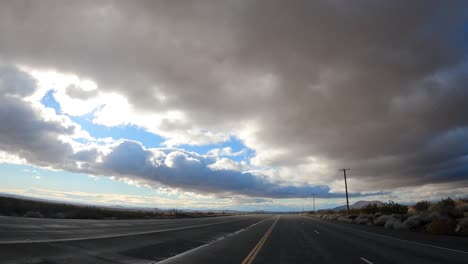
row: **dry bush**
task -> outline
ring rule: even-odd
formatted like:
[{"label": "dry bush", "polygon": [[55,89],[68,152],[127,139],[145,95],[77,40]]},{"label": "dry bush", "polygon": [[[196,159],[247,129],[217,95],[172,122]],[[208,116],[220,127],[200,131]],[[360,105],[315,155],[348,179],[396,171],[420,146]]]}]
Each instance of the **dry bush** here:
[{"label": "dry bush", "polygon": [[388,229],[395,229],[393,230],[405,229],[407,228],[401,221],[400,219],[393,216],[390,219],[389,217],[385,223],[384,227]]},{"label": "dry bush", "polygon": [[330,215],[328,218],[328,219],[333,220],[337,219],[338,217],[338,215]]},{"label": "dry bush", "polygon": [[430,211],[435,212],[437,212],[442,216],[448,217],[454,219],[463,217],[463,210],[457,207],[455,201],[450,198],[446,198],[448,199],[443,199],[430,207]]},{"label": "dry bush", "polygon": [[408,210],[408,206],[403,205],[396,203],[392,201],[387,202],[389,203],[385,203],[380,206],[379,207],[381,213],[386,214],[406,214]]},{"label": "dry bush", "polygon": [[379,212],[379,210],[380,210],[378,205],[376,204],[369,204],[367,205],[363,208],[360,210],[365,214],[375,214]]},{"label": "dry bush", "polygon": [[414,207],[416,211],[421,212],[423,212],[428,211],[431,205],[431,202],[423,200],[424,201],[421,201],[417,203],[416,203]]},{"label": "dry bush", "polygon": [[368,225],[372,224],[373,216],[372,214],[360,214],[354,221],[355,223],[363,225]]},{"label": "dry bush", "polygon": [[428,225],[426,230],[430,233],[434,234],[449,235],[454,233],[457,224],[456,221],[446,217],[440,217],[442,218],[435,219]]},{"label": "dry bush", "polygon": [[468,217],[464,217],[458,221],[458,225],[456,226],[456,230],[457,234],[466,235],[468,235]]},{"label": "dry bush", "polygon": [[417,213],[417,211],[414,206],[408,206],[408,210],[407,213],[412,215]]},{"label": "dry bush", "polygon": [[440,213],[436,211],[431,211],[433,212],[430,212],[428,216],[431,220],[431,221],[435,219],[437,219],[441,217],[441,214]]},{"label": "dry bush", "polygon": [[341,216],[337,218],[338,221],[343,222],[349,223],[353,223],[353,220],[347,217]]},{"label": "dry bush", "polygon": [[326,215],[322,218],[329,220],[334,220],[339,216],[335,215]]},{"label": "dry bush", "polygon": [[360,215],[356,214],[352,214],[350,215],[349,215],[346,217],[352,220],[354,220]]},{"label": "dry bush", "polygon": [[431,222],[431,217],[428,215],[414,215],[412,216],[411,216],[403,222],[404,225],[410,229],[418,229],[423,227],[429,223]]},{"label": "dry bush", "polygon": [[468,212],[468,203],[463,203],[459,204],[456,208],[457,208],[463,212],[466,213]]},{"label": "dry bush", "polygon": [[374,224],[378,226],[384,226],[388,219],[393,218],[391,215],[382,215],[378,217],[374,220]]}]

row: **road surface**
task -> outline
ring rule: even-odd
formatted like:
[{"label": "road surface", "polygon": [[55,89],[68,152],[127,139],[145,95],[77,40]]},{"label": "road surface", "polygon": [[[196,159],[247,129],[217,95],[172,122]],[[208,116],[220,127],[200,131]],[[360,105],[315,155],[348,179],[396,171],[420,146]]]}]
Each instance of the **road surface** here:
[{"label": "road surface", "polygon": [[324,220],[306,216],[294,215],[243,215],[239,216],[169,220],[69,220],[0,217],[0,263],[146,263],[159,263],[163,264],[178,263],[235,263],[239,264],[260,263],[359,263],[363,264],[376,263],[468,263],[468,238],[431,235],[407,231],[393,231],[378,227],[369,227]]}]

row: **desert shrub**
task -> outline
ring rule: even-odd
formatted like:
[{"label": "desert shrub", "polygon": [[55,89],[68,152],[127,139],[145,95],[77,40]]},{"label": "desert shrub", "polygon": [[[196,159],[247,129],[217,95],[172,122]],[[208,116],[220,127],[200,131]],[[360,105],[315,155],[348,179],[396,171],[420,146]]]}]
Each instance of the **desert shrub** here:
[{"label": "desert shrub", "polygon": [[457,206],[457,209],[458,207],[461,211],[466,213],[467,211],[468,213],[468,203],[463,203]]},{"label": "desert shrub", "polygon": [[465,218],[460,219],[457,226],[456,231],[457,233],[465,235],[468,235],[468,217],[463,217]]},{"label": "desert shrub", "polygon": [[360,220],[356,220],[355,222],[360,225],[368,225],[370,222],[369,223],[368,219],[358,219]]},{"label": "desert shrub", "polygon": [[438,205],[445,207],[455,207],[455,205],[456,205],[454,200],[449,197],[447,199],[443,199],[437,203],[440,204]]},{"label": "desert shrub", "polygon": [[384,203],[380,205],[374,204],[369,204],[364,207],[360,209],[350,209],[349,211],[345,210],[340,211],[339,213],[344,214],[352,215],[367,214],[374,214],[374,215],[378,213],[383,214],[406,214],[408,211],[408,206],[399,204],[392,201],[387,202],[389,203]]},{"label": "desert shrub", "polygon": [[349,211],[346,209],[339,211],[339,213],[344,214],[356,215],[361,213],[362,209],[352,209],[352,207]]},{"label": "desert shrub", "polygon": [[393,222],[396,220],[393,218],[388,218],[385,223],[384,226],[386,229],[392,229],[393,225]]},{"label": "desert shrub", "polygon": [[362,207],[362,212],[366,214],[374,214],[378,212],[379,212],[379,208],[377,204],[370,204],[366,205],[363,209]]},{"label": "desert shrub", "polygon": [[452,217],[453,218],[460,218],[464,216],[464,213],[462,209],[460,208],[454,208],[448,212],[448,216]]},{"label": "desert shrub", "polygon": [[417,229],[421,228],[427,224],[431,222],[431,218],[427,215],[415,215],[411,216],[402,223],[407,227],[411,229]]},{"label": "desert shrub", "polygon": [[367,225],[371,224],[373,219],[373,215],[371,214],[360,214],[355,220],[354,218],[354,222],[361,225]]},{"label": "desert shrub", "polygon": [[452,218],[458,218],[463,217],[463,213],[462,209],[454,207],[456,206],[456,205],[455,201],[450,198],[448,198],[440,201],[431,207],[431,211],[435,211],[439,213],[440,215]]},{"label": "desert shrub", "polygon": [[442,217],[440,213],[436,211],[433,211],[429,213],[427,217],[428,218],[430,222],[434,220],[438,219]]},{"label": "desert shrub", "polygon": [[382,204],[379,208],[381,213],[386,214],[403,214],[407,213],[408,209],[408,207],[404,205],[401,205],[392,201],[390,201],[387,203]]},{"label": "desert shrub", "polygon": [[384,227],[387,229],[393,229],[397,230],[401,229],[405,229],[406,227],[401,221],[401,220],[397,218],[392,216],[393,217],[388,218],[386,222],[385,223]]},{"label": "desert shrub", "polygon": [[424,200],[419,202],[414,206],[416,210],[416,211],[421,212],[428,211],[431,205],[431,202]]},{"label": "desert shrub", "polygon": [[324,210],[319,210],[318,213],[321,214],[325,214],[325,215],[329,214],[333,214],[337,213],[333,210],[327,209],[322,209]]},{"label": "desert shrub", "polygon": [[353,223],[353,220],[347,217],[341,216],[337,218],[338,221],[343,222],[349,223]]},{"label": "desert shrub", "polygon": [[349,215],[346,217],[352,220],[355,220],[358,216],[358,214],[352,214],[350,215]]},{"label": "desert shrub", "polygon": [[380,226],[384,226],[388,219],[389,220],[390,218],[394,218],[390,215],[382,215],[378,217],[374,220],[374,224]]},{"label": "desert shrub", "polygon": [[336,215],[328,215],[324,218],[330,220],[334,220],[338,218],[338,216]]},{"label": "desert shrub", "polygon": [[25,213],[24,216],[24,217],[37,218],[43,218],[43,216],[40,212],[36,211],[29,211]]},{"label": "desert shrub", "polygon": [[444,234],[446,235],[453,234],[456,227],[456,221],[453,220],[445,217],[435,219],[428,225],[426,230],[430,233],[435,234]]}]

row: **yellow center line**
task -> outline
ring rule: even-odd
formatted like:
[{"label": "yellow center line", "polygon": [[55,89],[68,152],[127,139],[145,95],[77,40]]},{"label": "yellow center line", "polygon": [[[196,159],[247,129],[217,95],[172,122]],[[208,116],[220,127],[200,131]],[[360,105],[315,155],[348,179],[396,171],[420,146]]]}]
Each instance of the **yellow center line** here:
[{"label": "yellow center line", "polygon": [[254,260],[264,244],[273,230],[280,217],[281,216],[278,216],[266,233],[264,235],[262,238],[247,256],[242,262],[241,264],[251,264]]}]

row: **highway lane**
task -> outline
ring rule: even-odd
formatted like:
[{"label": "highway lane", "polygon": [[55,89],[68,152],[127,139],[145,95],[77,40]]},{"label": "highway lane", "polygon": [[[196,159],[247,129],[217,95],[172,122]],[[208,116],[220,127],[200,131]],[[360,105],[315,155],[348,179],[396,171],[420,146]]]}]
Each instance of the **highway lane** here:
[{"label": "highway lane", "polygon": [[[439,237],[411,232],[386,230],[380,227],[372,228],[322,220],[317,218],[301,217],[286,217],[277,226],[277,230],[272,235],[270,239],[258,256],[256,263],[309,263],[313,262],[320,263],[467,263],[468,257],[468,240],[464,238],[453,237],[449,238],[450,246],[457,246],[459,251],[443,249],[432,245],[442,241],[447,241],[447,237]],[[426,244],[415,244],[415,239]],[[422,237],[426,238],[422,242]]]},{"label": "highway lane", "polygon": [[[396,263],[468,263],[468,238],[435,236],[407,231],[396,231],[388,230],[378,227],[371,227],[327,221],[310,217],[294,215],[282,215],[276,222],[272,219],[267,220],[263,223],[247,229],[235,235],[200,248],[165,260],[161,262],[166,264],[185,263],[240,263],[244,264],[275,263],[359,263],[363,264]],[[256,244],[250,241],[257,240]]]},{"label": "highway lane", "polygon": [[184,219],[159,219],[137,220],[94,220],[72,219],[48,219],[32,218],[10,217],[0,217],[0,244],[9,243],[23,243],[36,242],[59,241],[76,240],[94,238],[124,236],[132,234],[146,234],[144,233],[184,228],[190,228],[218,223],[234,221],[245,218],[242,216],[228,216],[224,217],[188,218]]},{"label": "highway lane", "polygon": [[220,239],[271,217],[267,215],[244,215],[238,216],[203,218],[162,220],[114,220],[110,221],[94,220],[58,220],[50,219],[0,218],[0,263],[123,263],[153,263]]},{"label": "highway lane", "polygon": [[[197,219],[169,220],[113,221],[61,221],[61,225],[80,225],[88,229],[98,230],[103,227],[108,237],[88,239],[83,238],[76,240],[42,242],[38,239],[33,243],[0,243],[0,263],[152,263],[157,262],[162,264],[187,263],[235,263],[239,264],[266,263],[402,263],[468,263],[468,238],[437,236],[408,231],[395,231],[377,227],[362,226],[297,215],[251,215],[243,216]],[[57,231],[57,223],[42,219],[44,225],[49,225],[50,231]],[[33,230],[30,219],[22,224],[29,230]],[[146,226],[147,233],[136,234],[131,232],[143,230]],[[47,228],[42,227],[43,234],[47,234]],[[126,226],[133,223],[136,229]],[[0,226],[7,222],[0,219]],[[112,227],[106,226],[113,223],[117,226]],[[7,241],[2,238],[0,231],[0,241]],[[19,223],[16,230],[22,229]],[[41,235],[35,234],[36,239]],[[69,233],[66,238],[72,237]]]}]

